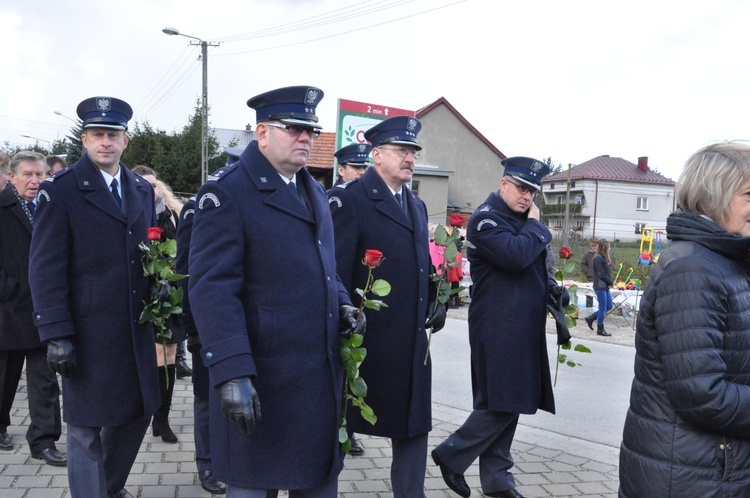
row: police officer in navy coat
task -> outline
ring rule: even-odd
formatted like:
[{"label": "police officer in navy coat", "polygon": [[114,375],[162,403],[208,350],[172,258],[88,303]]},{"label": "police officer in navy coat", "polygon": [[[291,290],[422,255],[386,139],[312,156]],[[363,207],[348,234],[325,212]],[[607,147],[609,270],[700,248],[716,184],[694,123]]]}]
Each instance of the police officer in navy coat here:
[{"label": "police officer in navy coat", "polygon": [[425,323],[434,308],[428,299],[436,293],[430,281],[430,261],[426,206],[406,185],[411,179],[420,146],[416,140],[422,124],[415,117],[401,116],[383,121],[364,134],[372,144],[373,165],[359,178],[330,190],[328,195],[335,228],[337,265],[340,276],[350,294],[365,287],[368,269],[362,262],[366,249],[376,249],[383,253],[384,261],[374,271],[375,278],[384,279],[392,285],[392,291],[384,300],[388,306],[368,315],[368,333],[363,341],[368,353],[359,373],[369,387],[366,401],[373,409],[378,419],[374,426],[363,420],[357,409],[347,410],[348,424],[354,432],[392,438],[393,449],[391,476],[394,497],[412,498],[423,496],[427,449],[427,434],[432,429],[431,406],[431,362],[424,363],[427,347],[427,330],[432,324],[437,332],[445,323],[445,308],[440,304],[435,317]]},{"label": "police officer in navy coat", "polygon": [[148,243],[147,228],[155,225],[154,194],[150,184],[128,170],[119,160],[128,143],[126,132],[132,109],[125,101],[109,97],[94,97],[83,101],[76,110],[84,128],[81,140],[86,152],[74,166],[45,181],[40,188],[30,255],[30,281],[34,307],[34,318],[41,340],[46,342],[49,366],[63,377],[64,420],[67,424],[68,473],[71,495],[75,497],[132,496],[123,488],[151,418],[160,402],[152,325],[138,323],[144,301],[148,301],[150,284],[142,269],[140,243]]},{"label": "police officer in navy coat", "polygon": [[337,433],[342,410],[343,374],[338,341],[339,335],[365,326],[336,273],[333,227],[323,188],[304,168],[319,130],[315,108],[324,95],[320,89],[304,86],[277,89],[251,98],[247,105],[257,111],[256,141],[249,143],[238,162],[215,172],[198,192],[189,259],[191,309],[202,345],[201,353],[210,375],[210,415],[212,468],[216,479],[227,483],[227,497],[258,498],[277,495],[275,490],[289,489],[291,497],[335,498],[343,456]]},{"label": "police officer in navy coat", "polygon": [[550,275],[547,265],[547,247],[551,240],[551,232],[540,220],[539,208],[532,202],[541,188],[541,179],[550,172],[548,165],[534,159],[523,157],[513,157],[502,160],[505,171],[498,191],[491,194],[475,211],[468,223],[467,238],[474,246],[468,249],[473,283],[472,302],[469,311],[469,321],[474,409],[464,424],[431,453],[449,487],[461,496],[469,497],[470,490],[463,477],[464,472],[476,458],[480,458],[480,481],[485,496],[521,498],[510,470],[513,464],[510,449],[520,414],[533,414],[539,409],[554,413],[555,409],[545,337],[548,300],[551,290],[559,299],[561,290]]},{"label": "police officer in navy coat", "polygon": [[179,281],[179,285],[184,289],[184,296],[181,305],[183,310],[182,319],[183,325],[187,335],[187,348],[192,357],[192,379],[194,396],[193,400],[195,457],[199,480],[203,489],[214,494],[221,494],[226,493],[226,485],[214,478],[213,471],[209,425],[209,374],[201,355],[201,343],[192,314],[188,288],[190,271],[189,266],[189,252],[195,209],[196,197],[192,196],[185,204],[180,214],[180,220],[177,232],[177,245],[176,272],[189,277]]},{"label": "police officer in navy coat", "polygon": [[337,168],[338,174],[338,178],[333,186],[335,187],[363,175],[370,162],[369,156],[372,149],[371,145],[367,143],[356,143],[342,147],[334,153],[338,164]]}]

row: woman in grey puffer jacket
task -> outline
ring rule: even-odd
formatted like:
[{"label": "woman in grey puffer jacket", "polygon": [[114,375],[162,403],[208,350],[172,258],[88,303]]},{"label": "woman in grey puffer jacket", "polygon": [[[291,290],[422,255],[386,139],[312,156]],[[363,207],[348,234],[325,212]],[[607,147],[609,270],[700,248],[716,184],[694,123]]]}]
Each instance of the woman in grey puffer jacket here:
[{"label": "woman in grey puffer jacket", "polygon": [[750,497],[750,277],[748,273],[748,251],[750,247],[750,147],[735,143],[709,145],[698,151],[688,160],[677,187],[677,201],[685,211],[676,211],[667,219],[667,234],[672,244],[661,255],[652,272],[642,300],[637,323],[635,373],[620,453],[620,497],[634,498],[687,497]]}]

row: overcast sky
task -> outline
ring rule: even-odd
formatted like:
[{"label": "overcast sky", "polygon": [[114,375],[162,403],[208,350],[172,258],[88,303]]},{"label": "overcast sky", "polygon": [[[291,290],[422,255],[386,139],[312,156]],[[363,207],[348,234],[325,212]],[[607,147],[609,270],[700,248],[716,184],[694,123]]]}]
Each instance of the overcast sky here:
[{"label": "overcast sky", "polygon": [[554,163],[576,164],[606,153],[636,163],[639,156],[649,156],[649,164],[676,181],[686,159],[698,148],[717,141],[750,138],[748,100],[750,29],[750,2],[724,0],[704,1],[636,1],[370,0],[132,0],[113,2],[86,0],[3,0],[0,4],[0,31],[3,45],[0,84],[0,143],[31,144],[22,134],[51,141],[67,135],[78,102],[92,96],[107,95],[125,99],[135,110],[134,119],[169,132],[181,130],[201,93],[200,47],[189,46],[190,38],[162,34],[165,26],[221,45],[208,49],[210,125],[222,128],[242,128],[256,116],[244,103],[251,96],[284,85],[314,85],[326,92],[318,111],[324,129],[334,131],[338,98],[417,110],[443,96],[503,154],[553,158]]}]

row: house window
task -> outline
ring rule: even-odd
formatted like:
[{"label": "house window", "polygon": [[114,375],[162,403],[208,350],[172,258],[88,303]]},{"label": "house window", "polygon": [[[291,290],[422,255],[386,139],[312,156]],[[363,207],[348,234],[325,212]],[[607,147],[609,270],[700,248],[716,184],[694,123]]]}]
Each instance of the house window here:
[{"label": "house window", "polygon": [[562,220],[557,220],[555,223],[555,228],[558,229],[562,229]]},{"label": "house window", "polygon": [[576,229],[579,230],[583,230],[584,226],[584,224],[583,220],[576,220]]},{"label": "house window", "polygon": [[554,183],[550,183],[549,185],[549,189],[552,190],[554,190],[555,186],[555,184]]},{"label": "house window", "polygon": [[575,188],[575,181],[571,181],[570,184],[570,188],[572,188],[570,189]]},{"label": "house window", "polygon": [[411,189],[413,193],[415,196],[419,197],[419,186],[420,182],[418,181],[412,181]]},{"label": "house window", "polygon": [[564,196],[562,195],[558,195],[557,198],[557,204],[560,205],[564,204]]},{"label": "house window", "polygon": [[648,197],[637,197],[637,210],[642,211],[647,211],[648,209]]},{"label": "house window", "polygon": [[644,223],[635,223],[635,234],[642,234],[643,230],[644,229],[646,224]]}]

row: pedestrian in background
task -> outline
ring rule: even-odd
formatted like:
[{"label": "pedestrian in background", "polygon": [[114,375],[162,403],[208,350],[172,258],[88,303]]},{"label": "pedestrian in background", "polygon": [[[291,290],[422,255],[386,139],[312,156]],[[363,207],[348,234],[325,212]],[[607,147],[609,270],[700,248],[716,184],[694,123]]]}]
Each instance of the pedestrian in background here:
[{"label": "pedestrian in background", "polygon": [[653,267],[641,301],[637,321],[635,371],[620,453],[619,480],[621,498],[722,497],[747,497],[750,489],[750,307],[750,280],[747,275],[750,243],[750,146],[731,142],[710,145],[699,150],[689,158],[676,186],[676,200],[681,208],[667,217],[666,231],[670,244]]},{"label": "pedestrian in background", "polygon": [[63,170],[68,168],[67,162],[62,157],[55,155],[46,156],[47,169],[46,176],[49,177],[53,176],[59,172]]},{"label": "pedestrian in background", "polygon": [[58,379],[47,365],[46,346],[41,343],[38,331],[32,320],[33,307],[29,282],[29,256],[37,193],[45,177],[46,163],[43,155],[29,151],[22,151],[13,156],[10,166],[10,182],[0,193],[0,450],[10,450],[14,447],[6,430],[11,422],[10,414],[25,362],[30,421],[26,436],[32,458],[43,460],[50,465],[66,466],[66,457],[55,448],[62,430]]},{"label": "pedestrian in background", "polygon": [[127,169],[119,160],[128,144],[127,124],[133,113],[131,106],[119,99],[99,96],[83,100],[76,109],[83,126],[81,140],[85,153],[76,164],[44,182],[40,188],[30,253],[30,281],[34,307],[34,318],[41,340],[47,343],[47,357],[50,368],[63,377],[63,414],[67,427],[68,478],[71,497],[78,498],[132,496],[124,487],[151,419],[160,402],[153,329],[150,323],[138,323],[145,303],[150,301],[150,281],[142,272],[140,243],[148,244],[147,229],[155,225],[154,193],[150,184]]},{"label": "pedestrian in background", "polygon": [[[591,238],[589,250],[584,253],[581,263],[581,271],[586,277],[588,283],[593,283],[594,279],[594,274],[593,259],[595,255],[598,244],[598,240],[596,238]],[[585,296],[586,300],[586,308],[593,308],[593,296]]]},{"label": "pedestrian in background", "polygon": [[597,244],[595,255],[593,259],[594,275],[593,287],[598,301],[598,311],[586,317],[585,320],[589,328],[593,331],[593,322],[597,320],[597,335],[604,336],[611,336],[611,334],[604,329],[604,320],[608,312],[613,308],[613,302],[610,289],[614,282],[611,273],[610,243],[604,239],[600,239]]},{"label": "pedestrian in background", "polygon": [[368,331],[363,345],[367,350],[367,358],[360,368],[360,375],[368,384],[367,403],[379,418],[374,426],[362,418],[358,410],[349,410],[347,425],[353,432],[391,438],[392,445],[391,482],[395,498],[414,498],[424,496],[428,433],[432,428],[431,405],[431,360],[425,361],[427,350],[427,332],[431,326],[436,333],[444,326],[446,313],[444,305],[434,305],[435,289],[430,280],[430,261],[426,205],[408,188],[421,148],[416,138],[422,126],[417,118],[400,116],[383,121],[365,132],[365,139],[372,143],[373,165],[359,178],[329,190],[328,196],[335,229],[337,267],[340,276],[350,294],[365,286],[369,268],[362,264],[366,249],[375,249],[383,252],[384,262],[377,269],[377,278],[390,282],[392,290],[385,300],[388,306],[368,315]]},{"label": "pedestrian in background", "polygon": [[[461,496],[469,498],[471,491],[463,474],[478,457],[482,491],[487,497],[522,498],[510,470],[514,463],[510,451],[520,414],[534,414],[539,408],[554,414],[555,408],[546,342],[547,303],[552,292],[557,300],[563,293],[548,271],[547,255],[552,236],[545,224],[541,222],[539,208],[533,201],[541,189],[541,179],[551,171],[542,161],[524,157],[511,157],[501,161],[505,169],[499,190],[491,194],[475,211],[468,223],[467,240],[475,246],[467,249],[474,285],[469,313],[469,323],[474,409],[462,426],[433,450],[432,456],[449,488]],[[566,337],[557,340],[565,342],[571,337],[565,328]]]},{"label": "pedestrian in background", "polygon": [[323,187],[304,169],[320,129],[315,110],[324,93],[316,87],[298,86],[273,90],[251,98],[246,104],[257,112],[256,140],[248,145],[237,162],[214,173],[198,192],[189,257],[191,309],[202,345],[201,355],[210,372],[210,414],[212,467],[215,478],[227,484],[227,498],[264,498],[277,496],[278,490],[288,488],[290,498],[336,498],[339,473],[343,465],[343,451],[338,440],[344,381],[338,338],[364,328],[364,315],[359,315],[336,273],[333,227]]}]

